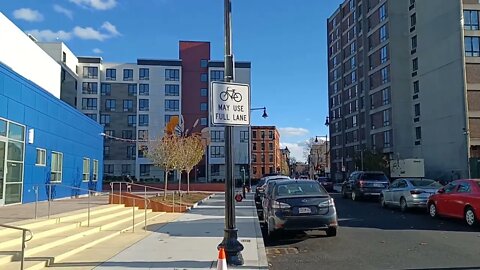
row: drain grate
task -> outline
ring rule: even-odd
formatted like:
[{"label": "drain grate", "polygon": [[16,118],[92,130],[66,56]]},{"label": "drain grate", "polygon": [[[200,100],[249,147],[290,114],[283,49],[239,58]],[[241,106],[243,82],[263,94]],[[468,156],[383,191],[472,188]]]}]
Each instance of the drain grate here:
[{"label": "drain grate", "polygon": [[288,247],[290,248],[267,248],[266,252],[268,256],[269,255],[277,255],[294,254],[298,254],[299,252],[298,248],[294,248]]},{"label": "drain grate", "polygon": [[252,241],[249,239],[243,239],[239,241],[245,243],[249,243]]}]

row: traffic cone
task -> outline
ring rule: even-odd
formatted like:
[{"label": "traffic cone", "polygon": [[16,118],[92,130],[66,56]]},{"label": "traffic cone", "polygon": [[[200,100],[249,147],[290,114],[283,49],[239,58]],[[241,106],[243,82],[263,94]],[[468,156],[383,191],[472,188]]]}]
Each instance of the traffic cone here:
[{"label": "traffic cone", "polygon": [[217,270],[227,270],[227,265],[225,252],[224,248],[221,247],[219,250],[219,253],[217,263]]}]

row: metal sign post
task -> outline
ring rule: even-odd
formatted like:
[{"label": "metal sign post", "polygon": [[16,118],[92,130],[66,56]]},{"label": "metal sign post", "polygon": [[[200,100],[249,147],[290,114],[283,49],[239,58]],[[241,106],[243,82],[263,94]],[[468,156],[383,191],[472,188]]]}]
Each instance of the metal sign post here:
[{"label": "metal sign post", "polygon": [[225,54],[225,73],[224,83],[212,83],[210,95],[210,118],[213,125],[225,125],[225,160],[226,170],[225,193],[225,222],[224,237],[218,248],[223,247],[226,252],[227,265],[243,265],[244,263],[241,252],[244,248],[242,244],[238,241],[238,230],[235,223],[234,178],[233,139],[233,129],[235,125],[248,125],[250,121],[250,106],[249,89],[248,85],[233,84],[234,70],[234,66],[231,41],[231,0],[224,0],[224,16]]}]

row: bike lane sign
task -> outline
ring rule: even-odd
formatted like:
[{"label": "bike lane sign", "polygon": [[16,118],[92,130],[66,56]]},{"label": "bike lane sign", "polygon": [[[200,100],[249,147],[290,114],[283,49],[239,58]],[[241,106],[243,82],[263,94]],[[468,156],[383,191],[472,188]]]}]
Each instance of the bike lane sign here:
[{"label": "bike lane sign", "polygon": [[212,85],[210,93],[210,102],[209,107],[211,123],[214,125],[230,125],[235,126],[250,125],[250,89],[249,85],[245,84],[221,82],[212,82]]}]

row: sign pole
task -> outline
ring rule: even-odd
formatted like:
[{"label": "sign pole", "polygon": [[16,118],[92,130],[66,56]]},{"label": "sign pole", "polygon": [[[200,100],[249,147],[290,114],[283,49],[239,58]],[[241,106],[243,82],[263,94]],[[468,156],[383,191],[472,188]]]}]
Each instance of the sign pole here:
[{"label": "sign pole", "polygon": [[[243,265],[244,261],[241,252],[244,247],[238,240],[238,230],[235,223],[234,180],[233,141],[233,126],[228,124],[225,127],[225,140],[226,170],[225,193],[225,223],[224,236],[223,241],[218,245],[226,250],[227,264],[232,265]],[[225,56],[225,61],[224,82],[233,82],[233,77],[234,73],[233,68],[233,58],[231,40],[231,0],[224,0],[224,18]]]}]

